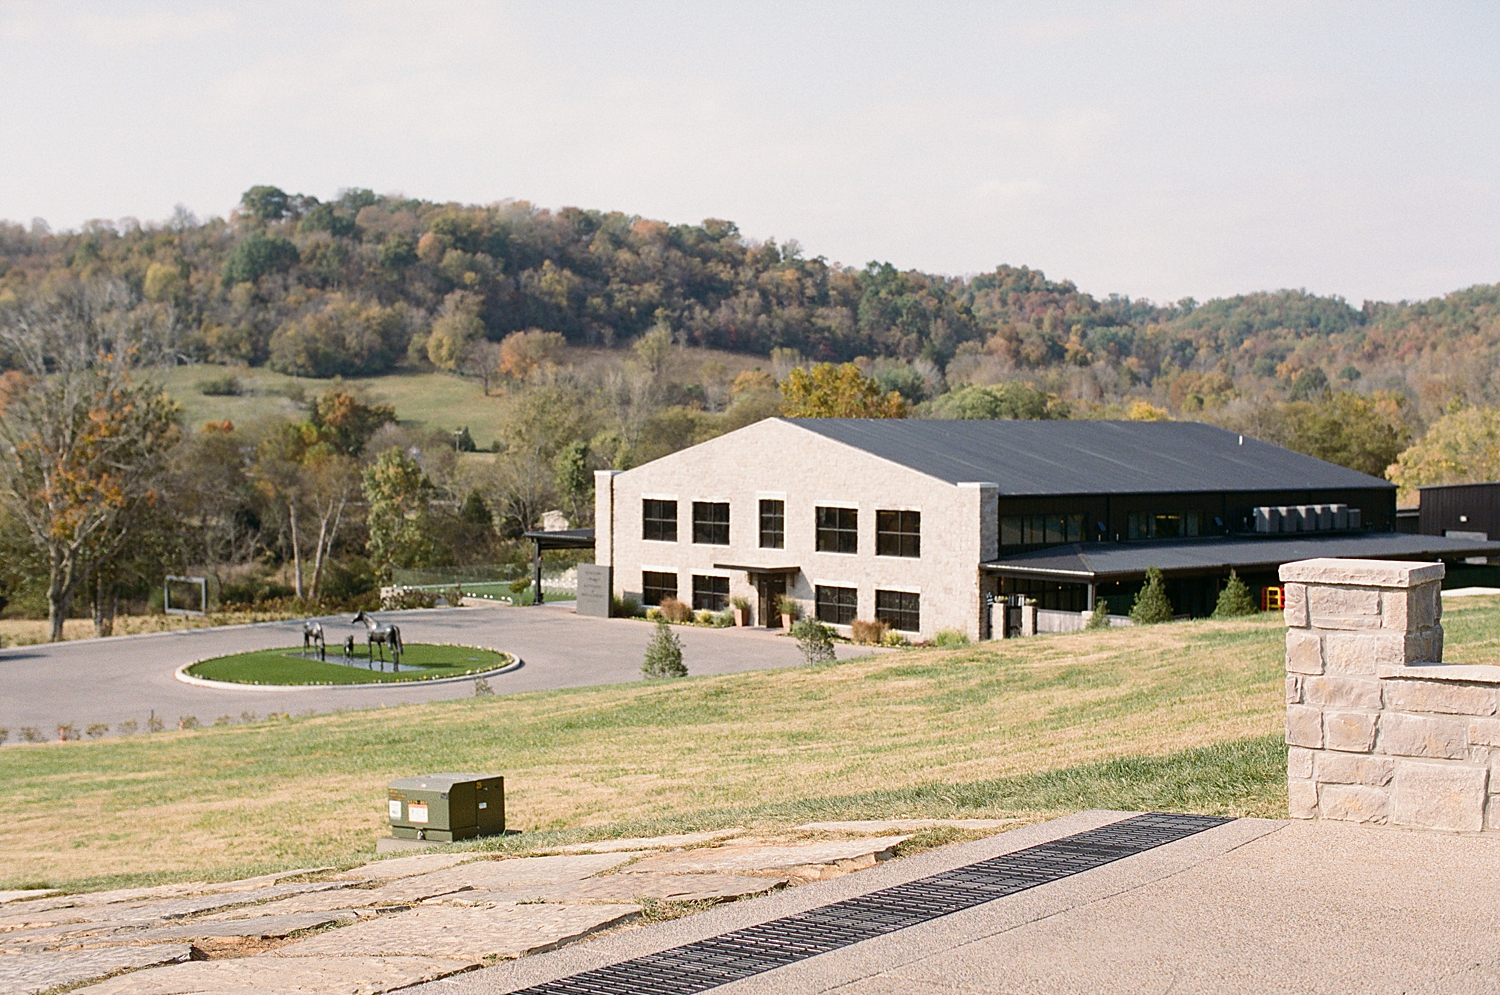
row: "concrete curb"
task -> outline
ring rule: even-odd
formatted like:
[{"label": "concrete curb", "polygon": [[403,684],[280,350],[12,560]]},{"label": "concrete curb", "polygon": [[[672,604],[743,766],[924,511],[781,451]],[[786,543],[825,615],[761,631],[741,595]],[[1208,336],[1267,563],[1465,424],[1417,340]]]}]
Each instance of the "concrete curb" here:
[{"label": "concrete curb", "polygon": [[422,687],[472,681],[506,674],[521,669],[525,662],[515,654],[504,653],[512,658],[512,662],[501,668],[481,673],[437,679],[396,682],[372,682],[341,684],[280,685],[266,684],[247,684],[209,680],[186,674],[188,668],[217,657],[208,657],[185,664],[173,671],[175,679],[187,685],[219,690],[293,692],[317,690],[369,689],[374,687],[397,686],[413,686]]}]

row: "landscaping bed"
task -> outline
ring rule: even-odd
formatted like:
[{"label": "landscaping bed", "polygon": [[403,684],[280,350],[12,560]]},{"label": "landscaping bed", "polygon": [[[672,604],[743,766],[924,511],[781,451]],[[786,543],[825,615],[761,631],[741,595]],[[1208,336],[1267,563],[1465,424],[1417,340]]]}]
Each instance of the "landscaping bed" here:
[{"label": "landscaping bed", "polygon": [[[326,662],[304,654],[300,648],[262,650],[215,658],[192,665],[185,670],[186,675],[206,680],[255,685],[327,685],[407,682],[476,675],[491,672],[511,665],[515,658],[505,653],[473,647],[415,643],[404,646],[399,671],[393,671],[387,651],[384,670],[369,669],[364,646],[358,646],[352,665],[342,662],[342,650],[331,648]],[[378,654],[374,666],[382,666]]]}]

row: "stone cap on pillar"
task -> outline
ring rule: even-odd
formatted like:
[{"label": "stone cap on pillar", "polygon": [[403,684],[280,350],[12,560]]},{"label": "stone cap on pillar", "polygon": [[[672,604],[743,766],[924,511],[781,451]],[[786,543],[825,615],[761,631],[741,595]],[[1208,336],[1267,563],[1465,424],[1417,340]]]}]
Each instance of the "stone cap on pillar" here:
[{"label": "stone cap on pillar", "polygon": [[1390,561],[1384,560],[1328,558],[1316,558],[1283,564],[1278,572],[1282,582],[1398,588],[1409,588],[1444,579],[1446,570],[1442,562]]}]

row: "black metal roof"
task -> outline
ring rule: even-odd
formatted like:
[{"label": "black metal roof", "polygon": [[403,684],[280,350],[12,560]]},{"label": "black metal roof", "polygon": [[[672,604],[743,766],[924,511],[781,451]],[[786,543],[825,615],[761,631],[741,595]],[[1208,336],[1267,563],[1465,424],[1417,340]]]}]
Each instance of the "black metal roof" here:
[{"label": "black metal roof", "polygon": [[595,530],[591,528],[546,531],[540,530],[523,532],[523,537],[537,544],[539,549],[584,548],[593,548],[595,544]]},{"label": "black metal roof", "polygon": [[1188,422],[965,420],[894,419],[786,419],[789,423],[947,482],[995,482],[1003,495],[1067,495],[1188,492],[1395,489],[1390,482],[1210,425]]},{"label": "black metal roof", "polygon": [[1232,567],[1241,571],[1275,568],[1286,562],[1321,557],[1422,560],[1450,560],[1473,556],[1500,556],[1500,542],[1389,532],[1360,532],[1323,535],[1314,534],[1280,537],[1235,537],[1073,544],[1012,555],[981,564],[981,568],[1000,574],[1084,583],[1141,577],[1150,566],[1159,567],[1165,575],[1222,572]]}]

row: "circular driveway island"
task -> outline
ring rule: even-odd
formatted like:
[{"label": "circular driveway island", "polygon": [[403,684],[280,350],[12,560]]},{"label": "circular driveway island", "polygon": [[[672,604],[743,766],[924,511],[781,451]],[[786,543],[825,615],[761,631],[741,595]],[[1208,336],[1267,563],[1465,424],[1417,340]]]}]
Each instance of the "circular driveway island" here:
[{"label": "circular driveway island", "polygon": [[[59,725],[71,724],[80,731],[92,723],[118,724],[133,719],[143,732],[152,711],[171,729],[186,715],[205,725],[224,715],[318,712],[367,708],[466,697],[473,693],[473,681],[389,684],[283,689],[197,687],[175,679],[177,668],[213,657],[301,643],[302,620],[286,621],[0,649],[0,727],[8,727],[12,744],[22,727],[35,727],[48,739],[55,739]],[[654,626],[636,619],[601,619],[574,614],[571,602],[531,607],[489,606],[379,613],[380,619],[397,622],[410,642],[459,643],[515,654],[524,665],[487,681],[496,694],[640,681],[640,666]],[[798,665],[803,662],[795,640],[772,631],[750,628],[714,629],[674,626],[684,645],[684,659],[692,676]],[[345,615],[322,617],[330,650],[352,634],[362,650],[365,630]],[[872,648],[839,645],[840,659],[868,654]]]}]

